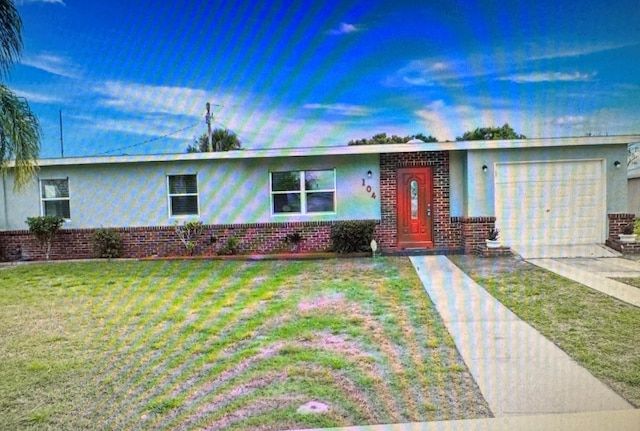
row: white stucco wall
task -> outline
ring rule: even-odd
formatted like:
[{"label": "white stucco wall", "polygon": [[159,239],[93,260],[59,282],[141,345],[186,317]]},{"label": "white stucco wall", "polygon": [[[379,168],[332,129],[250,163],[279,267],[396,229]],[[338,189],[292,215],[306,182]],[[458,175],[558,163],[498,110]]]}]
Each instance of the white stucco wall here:
[{"label": "white stucco wall", "polygon": [[[465,216],[493,216],[495,211],[494,190],[494,168],[496,163],[505,162],[569,160],[580,159],[604,159],[605,163],[607,200],[606,207],[607,213],[620,213],[627,212],[627,174],[625,166],[627,147],[625,143],[618,145],[586,146],[578,147],[572,146],[548,148],[503,149],[493,150],[471,150],[467,151],[465,185],[466,189]],[[614,161],[621,161],[621,167],[614,168]],[[482,172],[482,166],[487,166],[487,172]]]},{"label": "white stucco wall", "polygon": [[628,212],[636,215],[636,217],[640,217],[640,176],[635,178],[628,178]]},{"label": "white stucco wall", "polygon": [[464,204],[466,199],[466,151],[450,151],[450,165],[449,169],[450,175],[450,214],[452,217],[465,215],[465,208]]},{"label": "white stucco wall", "polygon": [[[65,224],[65,228],[119,227],[127,226],[167,226],[185,219],[169,216],[166,176],[172,174],[197,174],[200,211],[198,219],[208,224],[254,223],[364,219],[380,219],[379,180],[379,156],[373,153],[354,156],[322,156],[219,160],[189,160],[168,162],[49,166],[42,167],[37,179],[69,178],[71,220]],[[282,215],[271,215],[269,172],[276,171],[336,169],[336,214]],[[40,199],[37,180],[20,192],[14,192],[12,178],[8,176],[5,184],[6,196],[1,196],[5,213],[0,215],[0,230],[26,229],[25,221],[27,217],[40,215]],[[376,195],[375,200],[362,184],[363,177]],[[370,169],[373,178],[366,178]]]}]

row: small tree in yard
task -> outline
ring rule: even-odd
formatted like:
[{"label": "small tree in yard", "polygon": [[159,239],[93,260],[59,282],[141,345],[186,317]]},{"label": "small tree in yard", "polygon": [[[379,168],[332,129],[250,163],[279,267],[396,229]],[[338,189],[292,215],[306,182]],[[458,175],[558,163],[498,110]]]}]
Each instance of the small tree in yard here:
[{"label": "small tree in yard", "polygon": [[200,221],[185,221],[183,225],[176,225],[176,233],[184,245],[188,253],[192,255],[196,252],[195,251],[199,237],[203,233],[204,229],[203,223]]},{"label": "small tree in yard", "polygon": [[29,232],[34,235],[44,252],[47,260],[49,260],[50,256],[51,243],[53,238],[61,228],[64,222],[64,219],[57,216],[41,216],[39,217],[31,217],[27,218],[26,222],[29,228]]}]

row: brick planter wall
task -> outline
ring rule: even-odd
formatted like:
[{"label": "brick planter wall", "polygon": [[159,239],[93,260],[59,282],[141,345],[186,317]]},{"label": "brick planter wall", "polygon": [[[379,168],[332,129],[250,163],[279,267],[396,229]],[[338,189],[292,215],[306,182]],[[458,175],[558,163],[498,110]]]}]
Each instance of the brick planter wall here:
[{"label": "brick planter wall", "polygon": [[616,239],[611,239],[611,238],[606,241],[605,245],[621,253],[626,254],[640,254],[640,242],[630,243],[623,243]]},{"label": "brick planter wall", "polygon": [[502,247],[493,249],[487,248],[484,244],[476,249],[476,254],[482,257],[489,258],[503,257],[507,257],[512,256],[511,247]]},{"label": "brick planter wall", "polygon": [[495,227],[495,217],[460,217],[462,245],[465,254],[471,254],[480,249],[486,248],[485,240],[488,238],[489,231]]},{"label": "brick planter wall", "polygon": [[627,213],[615,213],[613,214],[608,214],[609,225],[608,234],[609,239],[617,240],[620,233],[622,233],[622,229],[630,223],[634,222],[635,215]]},{"label": "brick planter wall", "polygon": [[428,166],[432,167],[433,179],[433,232],[434,248],[444,250],[458,250],[461,246],[459,225],[450,216],[449,161],[449,153],[445,151],[429,152],[387,153],[380,155],[380,188],[381,210],[381,222],[376,231],[376,239],[382,249],[388,252],[399,251],[397,247],[397,169],[403,167],[413,167]]},{"label": "brick planter wall", "polygon": [[609,247],[624,254],[640,254],[640,242],[632,243],[623,243],[619,241],[619,234],[622,233],[623,228],[634,221],[636,215],[627,213],[616,213],[614,214],[608,214],[609,224],[609,236],[605,243]]},{"label": "brick planter wall", "polygon": [[[227,225],[205,225],[205,229],[199,240],[196,255],[215,255],[220,248],[225,245],[230,237],[237,237],[241,253],[254,253],[261,254],[291,252],[292,245],[285,241],[288,234],[299,232],[303,238],[298,247],[298,252],[326,252],[330,247],[330,235],[331,227],[335,222],[292,222],[288,223],[274,223]],[[135,228],[113,228],[123,236],[123,257],[136,258],[155,256],[179,256],[187,254],[173,227],[137,227]],[[93,249],[92,236],[96,229],[64,229],[53,239],[50,259],[81,259],[97,257]],[[0,258],[5,261],[28,260],[44,260],[45,256],[36,240],[27,230],[0,232]]]}]

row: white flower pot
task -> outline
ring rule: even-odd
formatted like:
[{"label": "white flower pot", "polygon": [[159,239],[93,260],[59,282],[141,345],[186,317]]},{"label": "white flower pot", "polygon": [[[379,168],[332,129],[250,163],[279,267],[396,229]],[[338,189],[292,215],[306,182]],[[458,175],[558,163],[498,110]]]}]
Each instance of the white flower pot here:
[{"label": "white flower pot", "polygon": [[620,242],[625,243],[635,243],[637,235],[635,234],[619,234],[619,238]]},{"label": "white flower pot", "polygon": [[487,248],[492,249],[500,248],[500,241],[498,240],[492,240],[486,239],[485,241]]}]

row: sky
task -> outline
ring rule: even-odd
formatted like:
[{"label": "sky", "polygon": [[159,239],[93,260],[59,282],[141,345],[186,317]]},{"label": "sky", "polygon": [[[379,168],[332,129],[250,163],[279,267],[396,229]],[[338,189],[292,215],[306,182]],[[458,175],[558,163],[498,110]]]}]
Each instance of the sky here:
[{"label": "sky", "polygon": [[24,47],[19,63],[12,68],[6,82],[18,95],[26,98],[41,123],[43,134],[41,157],[61,157],[61,134],[65,157],[107,155],[180,153],[206,130],[205,103],[212,103],[213,127],[231,129],[247,149],[346,145],[349,141],[383,133],[405,136],[421,133],[449,141],[476,127],[509,125],[529,138],[640,133],[640,4],[638,0],[430,1],[244,1],[158,1],[14,0],[23,22]]}]

